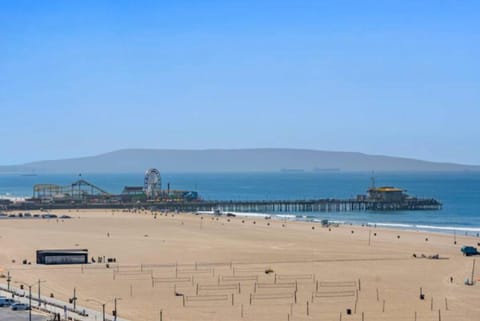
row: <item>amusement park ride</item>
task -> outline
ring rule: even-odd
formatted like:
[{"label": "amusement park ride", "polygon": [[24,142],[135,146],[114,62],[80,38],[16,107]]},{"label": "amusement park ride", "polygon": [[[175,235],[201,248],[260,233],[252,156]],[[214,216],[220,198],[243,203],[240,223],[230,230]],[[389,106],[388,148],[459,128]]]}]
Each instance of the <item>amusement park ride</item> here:
[{"label": "amusement park ride", "polygon": [[64,186],[53,184],[38,184],[33,186],[33,196],[32,201],[43,202],[67,203],[90,202],[121,202],[144,201],[158,201],[175,199],[176,200],[193,200],[198,199],[198,193],[191,191],[172,190],[162,191],[162,182],[160,173],[158,169],[152,168],[145,172],[144,181],[143,186],[125,186],[121,194],[112,194],[97,186],[83,179],[81,179],[69,185]]},{"label": "amusement park ride", "polygon": [[159,197],[161,193],[161,179],[160,172],[156,169],[152,168],[147,171],[146,171],[144,179],[144,192],[147,197],[147,199],[155,199]]}]

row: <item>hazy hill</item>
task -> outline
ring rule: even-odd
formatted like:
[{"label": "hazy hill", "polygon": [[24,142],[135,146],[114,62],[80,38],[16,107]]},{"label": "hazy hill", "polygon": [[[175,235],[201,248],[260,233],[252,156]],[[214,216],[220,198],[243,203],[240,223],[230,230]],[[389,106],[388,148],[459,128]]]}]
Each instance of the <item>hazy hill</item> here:
[{"label": "hazy hill", "polygon": [[174,172],[267,171],[278,171],[285,169],[311,171],[315,168],[320,169],[338,169],[344,171],[466,171],[480,171],[480,166],[474,166],[446,163],[439,163],[403,158],[369,155],[351,152],[336,152],[296,149],[250,149],[228,150],[165,150],[143,149],[129,149],[111,152],[95,156],[71,159],[40,161],[26,164],[9,166],[0,166],[0,172],[66,172],[70,173],[79,172],[140,172],[152,167],[157,168],[161,171]]}]

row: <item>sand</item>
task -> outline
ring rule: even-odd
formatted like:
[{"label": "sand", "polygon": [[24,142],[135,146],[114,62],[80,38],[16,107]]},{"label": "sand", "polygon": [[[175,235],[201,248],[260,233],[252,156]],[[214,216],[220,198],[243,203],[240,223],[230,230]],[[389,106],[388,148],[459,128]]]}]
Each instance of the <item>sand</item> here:
[{"label": "sand", "polygon": [[[303,222],[286,222],[256,218],[198,216],[191,214],[173,214],[153,216],[150,212],[130,213],[108,210],[83,210],[79,212],[65,210],[52,213],[71,215],[71,220],[0,220],[0,269],[10,272],[13,280],[32,283],[41,278],[43,294],[53,293],[55,297],[67,301],[76,287],[79,305],[99,310],[99,305],[86,299],[107,302],[107,312],[113,311],[113,297],[120,297],[118,304],[119,316],[132,321],[147,321],[160,320],[160,309],[164,320],[226,321],[234,320],[341,320],[364,320],[416,320],[434,320],[471,321],[480,320],[480,284],[466,287],[463,280],[471,275],[473,258],[461,256],[461,245],[476,245],[480,238],[457,236],[456,246],[452,235],[354,226],[323,228],[318,224]],[[91,257],[103,256],[116,258],[117,262],[108,268],[103,264],[90,264],[86,267],[34,265],[36,249],[87,248]],[[430,255],[439,254],[442,259],[413,258],[412,253]],[[425,294],[424,301],[419,298],[420,286]],[[23,259],[31,261],[32,265],[20,264]],[[352,309],[352,315],[345,314],[347,309]],[[480,273],[476,272],[475,279],[480,279]]]}]

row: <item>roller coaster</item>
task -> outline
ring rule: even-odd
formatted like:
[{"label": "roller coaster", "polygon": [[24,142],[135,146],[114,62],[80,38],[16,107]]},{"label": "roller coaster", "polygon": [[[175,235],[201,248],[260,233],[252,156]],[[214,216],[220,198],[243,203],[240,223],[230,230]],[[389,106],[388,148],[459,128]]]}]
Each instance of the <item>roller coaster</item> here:
[{"label": "roller coaster", "polygon": [[85,180],[81,179],[71,184],[64,186],[53,184],[38,184],[34,185],[33,190],[33,199],[47,199],[54,200],[59,199],[76,201],[94,198],[107,198],[112,195],[99,187]]}]

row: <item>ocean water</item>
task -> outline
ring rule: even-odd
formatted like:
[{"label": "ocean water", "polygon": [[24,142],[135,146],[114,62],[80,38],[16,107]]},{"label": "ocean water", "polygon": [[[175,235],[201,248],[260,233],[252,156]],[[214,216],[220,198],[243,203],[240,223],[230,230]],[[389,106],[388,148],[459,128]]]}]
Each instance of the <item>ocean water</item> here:
[{"label": "ocean water", "polygon": [[[404,188],[410,195],[439,199],[443,204],[443,209],[438,211],[419,211],[320,213],[285,213],[301,219],[315,220],[326,219],[334,221],[357,224],[374,224],[391,227],[451,232],[475,234],[480,232],[480,173],[461,172],[459,173],[379,173],[375,174],[377,186],[388,185]],[[306,173],[162,173],[162,182],[164,189],[169,181],[172,189],[197,190],[202,198],[212,200],[263,200],[286,199],[341,198],[351,198],[364,193],[371,184],[371,173],[324,172]],[[17,174],[0,174],[0,195],[27,197],[32,195],[33,184],[48,183],[66,185],[78,179],[78,174],[39,174],[35,176],[24,176]],[[82,178],[112,193],[120,193],[124,185],[143,185],[143,173],[130,173],[128,174],[83,174]]]}]

